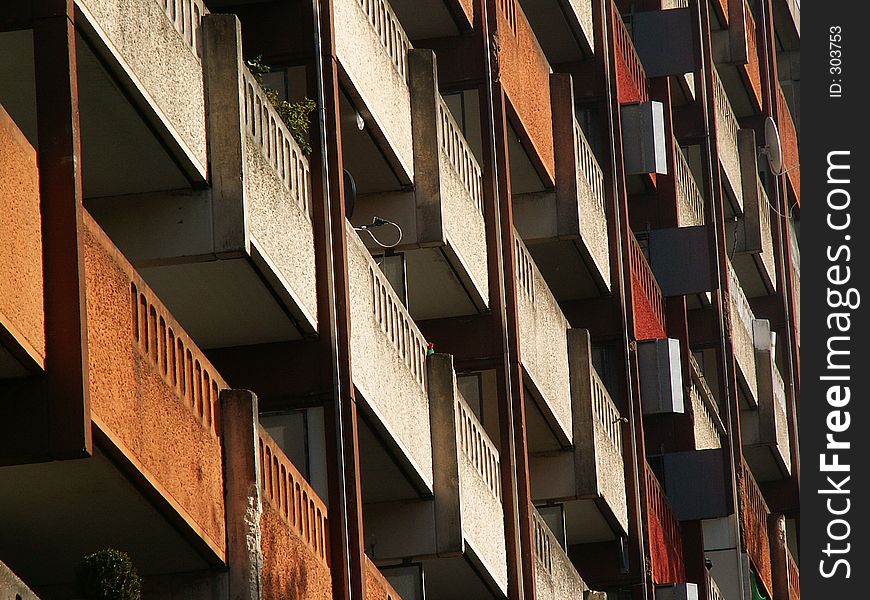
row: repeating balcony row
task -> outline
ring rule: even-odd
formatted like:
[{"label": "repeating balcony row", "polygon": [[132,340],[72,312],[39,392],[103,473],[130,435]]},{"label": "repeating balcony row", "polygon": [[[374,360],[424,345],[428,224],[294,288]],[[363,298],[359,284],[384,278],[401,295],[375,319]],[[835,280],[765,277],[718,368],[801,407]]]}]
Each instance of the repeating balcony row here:
[{"label": "repeating balcony row", "polygon": [[787,477],[791,470],[791,466],[786,388],[776,363],[776,336],[767,320],[755,318],[736,273],[729,261],[730,318],[735,361],[738,369],[741,403],[741,425],[745,453],[758,476],[765,481]]}]

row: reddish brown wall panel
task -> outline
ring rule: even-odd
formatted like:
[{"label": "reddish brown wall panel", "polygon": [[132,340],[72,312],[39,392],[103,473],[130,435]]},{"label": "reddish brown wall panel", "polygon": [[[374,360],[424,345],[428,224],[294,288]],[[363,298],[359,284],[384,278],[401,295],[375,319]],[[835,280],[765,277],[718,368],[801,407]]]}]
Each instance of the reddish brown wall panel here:
[{"label": "reddish brown wall panel", "polygon": [[[141,466],[143,473],[167,499],[177,506],[182,515],[220,555],[225,551],[225,535],[222,454],[214,411],[216,396],[211,387],[192,385],[196,374],[215,373],[171,317],[89,215],[85,215],[84,237],[92,416],[95,422],[129,459]],[[179,376],[172,368],[174,352],[167,353],[153,342],[160,333],[172,329],[176,340],[182,340],[191,357],[176,387],[168,383]],[[141,323],[136,334],[131,282],[150,299],[157,319]],[[219,388],[227,387],[220,380],[212,379],[213,385]]]},{"label": "reddish brown wall panel", "polygon": [[16,338],[19,344],[30,349],[40,363],[45,356],[42,253],[38,171],[35,151],[6,111],[0,105],[0,325]]}]

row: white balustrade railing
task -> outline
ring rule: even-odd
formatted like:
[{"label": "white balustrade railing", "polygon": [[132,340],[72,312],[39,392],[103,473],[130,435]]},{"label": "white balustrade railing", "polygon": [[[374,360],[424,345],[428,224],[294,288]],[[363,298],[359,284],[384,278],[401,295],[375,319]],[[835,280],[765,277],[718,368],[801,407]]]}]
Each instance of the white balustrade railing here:
[{"label": "white balustrade railing", "polygon": [[438,111],[439,147],[449,160],[470,196],[474,206],[483,215],[483,181],[481,169],[471,149],[443,98],[438,94]]},{"label": "white balustrade railing", "polygon": [[285,187],[293,194],[300,209],[310,220],[311,200],[311,179],[309,162],[262,88],[248,68],[242,66],[242,82],[244,89],[244,123],[246,131],[256,143],[262,155],[271,166]]}]

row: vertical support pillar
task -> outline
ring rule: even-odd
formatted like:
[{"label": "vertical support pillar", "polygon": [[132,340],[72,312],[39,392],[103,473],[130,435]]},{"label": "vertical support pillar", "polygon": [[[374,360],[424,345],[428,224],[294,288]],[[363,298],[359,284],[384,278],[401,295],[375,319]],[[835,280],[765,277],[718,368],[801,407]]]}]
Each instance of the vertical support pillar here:
[{"label": "vertical support pillar", "polygon": [[242,86],[241,29],[237,16],[229,14],[207,14],[202,18],[203,63],[210,164],[214,252],[219,256],[229,256],[247,250],[246,206],[244,191],[245,139],[243,118],[244,112],[244,95]]},{"label": "vertical support pillar", "polygon": [[261,478],[259,452],[257,441],[258,407],[257,397],[251,392],[244,390],[223,390],[220,395],[223,457],[225,484],[225,502],[229,600],[261,600],[263,560],[260,541],[261,536],[260,523],[262,504],[259,482]]},{"label": "vertical support pillar", "polygon": [[414,49],[409,52],[409,83],[413,140],[415,197],[417,221],[417,239],[419,244],[444,243],[446,239],[442,217],[444,213],[441,189],[438,106],[437,100],[439,96],[437,67],[435,53],[427,49]]},{"label": "vertical support pillar", "polygon": [[73,0],[33,0],[33,33],[36,94],[40,204],[42,219],[46,345],[47,394],[49,411],[49,443],[51,456],[58,459],[89,456],[92,450],[88,365],[87,326],[83,249],[80,234],[82,227],[82,180],[76,46]]},{"label": "vertical support pillar", "polygon": [[427,360],[427,375],[433,455],[435,525],[436,541],[436,553],[440,556],[459,555],[463,549],[461,502],[459,474],[459,451],[457,442],[456,419],[456,385],[452,354],[439,354],[430,355]]},{"label": "vertical support pillar", "polygon": [[787,560],[785,518],[783,514],[771,514],[768,518],[768,531],[771,556],[770,555],[773,589],[773,597],[777,600],[790,600],[789,591],[788,558]]}]

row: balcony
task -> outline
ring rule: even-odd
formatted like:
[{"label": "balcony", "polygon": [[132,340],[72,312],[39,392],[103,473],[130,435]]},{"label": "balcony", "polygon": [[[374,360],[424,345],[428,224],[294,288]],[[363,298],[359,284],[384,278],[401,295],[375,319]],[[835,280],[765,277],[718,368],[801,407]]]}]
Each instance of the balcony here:
[{"label": "balcony", "polygon": [[[286,597],[289,593],[295,597],[316,598],[331,598],[331,581],[328,548],[329,529],[327,508],[305,479],[261,425],[256,423],[256,456],[259,461],[259,494],[263,501],[259,522],[263,597],[272,598]],[[301,569],[306,575],[300,578],[292,576]]]},{"label": "balcony", "polygon": [[25,376],[29,373],[43,371],[45,362],[45,340],[43,294],[43,259],[39,185],[36,155],[34,149],[0,104],[0,145],[3,149],[0,159],[0,178],[3,182],[0,221],[0,280],[7,284],[0,286],[0,379]]},{"label": "balcony", "polygon": [[593,14],[593,2],[589,0],[570,0],[566,2],[559,0],[520,0],[523,8],[550,63],[555,64],[580,60],[593,54],[595,49]]},{"label": "balcony", "polygon": [[758,407],[757,377],[755,357],[754,324],[755,318],[747,298],[744,293],[741,283],[733,266],[729,259],[728,264],[728,288],[731,299],[729,307],[733,351],[738,370],[738,377],[741,388],[741,404],[742,408]]},{"label": "balcony", "polygon": [[800,0],[776,0],[773,4],[773,20],[777,37],[786,50],[794,50],[800,48]]},{"label": "balcony", "polygon": [[726,28],[712,33],[713,58],[720,77],[727,92],[732,106],[739,117],[748,117],[760,114],[763,109],[760,54],[757,25],[748,0],[730,0],[726,8],[731,14]]},{"label": "balcony", "polygon": [[744,549],[748,555],[751,563],[758,575],[757,579],[767,591],[769,598],[772,588],[770,541],[768,533],[768,519],[770,512],[756,481],[745,460],[739,470],[738,489],[741,506],[742,530],[742,538]]},{"label": "balcony", "polygon": [[[260,421],[258,401],[253,393],[243,390],[230,390],[221,394],[222,413],[226,418],[223,429],[227,479],[226,492],[228,513],[247,516],[229,521],[227,539],[232,562],[228,575],[230,597],[251,589],[258,589],[263,598],[309,598],[313,600],[326,600],[332,598],[331,558],[329,548],[329,518],[327,506]],[[366,555],[365,561],[367,597],[371,600],[399,599],[398,594]]]},{"label": "balcony", "polygon": [[[535,402],[536,412],[531,406],[527,406],[527,414],[539,424],[532,432],[530,443],[536,450],[545,447],[554,449],[569,446],[572,439],[572,413],[569,377],[567,330],[568,322],[519,234],[515,233],[516,270],[515,275],[517,288],[520,352],[526,386]],[[535,435],[539,430],[542,435]]]},{"label": "balcony", "polygon": [[675,176],[677,185],[678,227],[687,227],[705,225],[704,199],[693,175],[685,154],[674,137],[673,144],[676,159]]},{"label": "balcony", "polygon": [[652,576],[655,584],[680,583],[686,581],[683,553],[683,545],[680,524],[670,507],[666,494],[646,460],[644,464],[645,474],[646,508],[650,539],[649,542],[651,558]]},{"label": "balcony", "polygon": [[758,401],[759,405],[757,409],[741,411],[740,419],[743,445],[746,459],[759,481],[770,481],[788,477],[791,471],[791,461],[786,388],[775,361],[775,346],[771,342],[770,324],[764,320],[755,320],[755,331]]},{"label": "balcony", "polygon": [[415,489],[424,494],[431,493],[433,479],[426,369],[427,343],[396,293],[350,223],[347,227],[348,251],[348,279],[351,301],[350,311],[351,327],[350,349],[353,368],[353,381],[363,401],[360,406],[372,425],[375,435],[384,444],[387,455],[398,457],[400,471],[404,472]]},{"label": "balcony", "polygon": [[[148,2],[132,0],[76,0],[77,23],[100,57],[109,61],[111,70],[119,77],[124,88],[135,91],[138,103],[147,110],[147,119],[165,129],[164,137],[173,142],[173,153],[184,160],[188,172],[196,174],[201,181],[205,178],[208,161],[205,121],[205,97],[203,84],[201,19],[208,11],[203,0],[159,0]],[[115,132],[115,141],[124,137],[119,132]]]},{"label": "balcony", "polygon": [[[411,104],[414,138],[415,188],[413,192],[366,193],[358,198],[351,221],[358,226],[371,224],[375,216],[397,223],[402,228],[402,239],[395,249],[403,254],[407,292],[407,305],[413,317],[418,320],[475,314],[486,309],[489,299],[485,224],[483,214],[483,188],[482,171],[472,150],[448,105],[438,91],[435,57],[430,50],[412,50],[408,56],[411,79]],[[383,254],[383,249],[367,234],[365,239],[371,253]]]},{"label": "balcony", "polygon": [[[528,20],[519,0],[498,0],[497,5],[499,45],[497,59],[501,75],[501,82],[516,120],[512,124],[522,142],[522,150],[528,157],[537,176],[545,188],[552,187],[555,172],[554,157],[554,142],[550,85],[551,67],[546,55]],[[517,148],[512,153],[521,151]]]},{"label": "balcony", "polygon": [[365,524],[370,554],[379,564],[390,565],[413,562],[421,563],[425,578],[419,584],[427,596],[450,600],[471,597],[484,599],[505,597],[507,592],[507,569],[499,452],[475,412],[460,392],[451,354],[433,354],[427,358],[427,370],[434,477],[434,498],[372,503],[365,506]]},{"label": "balcony", "polygon": [[[83,460],[26,464],[0,468],[0,511],[5,517],[0,536],[0,554],[39,593],[70,597],[75,567],[83,555],[108,546],[126,549],[148,584],[162,581],[173,573],[191,572],[207,578],[211,569],[225,566],[226,548],[223,465],[218,395],[227,385],[167,309],[86,211],[82,222],[83,270],[86,297],[89,409],[86,415],[93,433],[93,456]],[[178,593],[187,594],[179,580]]]},{"label": "balcony", "polygon": [[722,448],[722,439],[728,434],[719,413],[718,403],[709,387],[700,367],[694,357],[689,353],[690,373],[689,397],[692,408],[693,419],[694,445],[696,451]]},{"label": "balcony", "polygon": [[800,268],[800,250],[794,223],[790,221],[788,235],[788,240],[790,251],[790,264],[787,268],[791,274],[793,286],[793,298],[794,304],[792,308],[794,315],[796,326],[795,334],[798,347],[800,346],[800,283],[801,279]]},{"label": "balcony", "polygon": [[16,600],[39,600],[39,598],[18,578],[16,574],[9,569],[1,560],[0,563],[0,597],[7,598],[13,598]]},{"label": "balcony", "polygon": [[567,451],[538,453],[530,456],[530,469],[532,496],[535,502],[565,502],[568,544],[572,545],[611,540],[628,532],[628,522],[622,437],[622,417],[593,365],[589,331],[573,328],[568,335],[569,356],[572,370],[571,391],[573,418],[573,448]]},{"label": "balcony", "polygon": [[744,205],[745,212],[736,222],[732,221],[726,224],[726,239],[734,267],[743,283],[745,293],[750,297],[766,296],[775,292],[777,288],[777,277],[775,264],[773,234],[771,220],[772,205],[769,201],[765,187],[760,178],[756,156],[756,142],[754,132],[742,129],[739,133]]},{"label": "balcony", "polygon": [[603,173],[575,116],[572,86],[570,77],[555,74],[551,78],[551,94],[553,98],[553,131],[573,131],[573,136],[557,140],[555,150],[556,190],[514,195],[514,217],[517,228],[557,297],[561,299],[573,299],[596,296],[610,290],[610,262],[605,190]]},{"label": "balcony", "polygon": [[740,214],[744,213],[743,191],[741,175],[741,167],[738,140],[739,125],[737,118],[719,74],[717,67],[713,67],[714,103],[716,119],[716,130],[719,162],[724,176],[722,181],[725,185],[730,206],[734,214]]},{"label": "balcony", "polygon": [[629,259],[630,265],[633,308],[634,336],[636,340],[657,339],[666,338],[665,329],[664,298],[647,259],[634,234],[629,231]]},{"label": "balcony", "polygon": [[794,197],[793,201],[789,199],[789,205],[794,201],[800,207],[800,162],[797,131],[787,102],[783,93],[781,85],[777,83],[776,88],[777,116],[777,123],[782,145],[782,160],[784,169]]},{"label": "balcony", "polygon": [[559,600],[584,598],[589,589],[577,571],[557,539],[536,509],[533,515],[533,526],[535,565],[536,572],[535,579],[535,597],[541,600]]},{"label": "balcony", "polygon": [[[173,190],[189,194],[193,188],[202,188],[208,180],[207,136],[200,19],[206,11],[199,0],[175,0],[168,2],[129,0],[79,0],[75,2],[76,15],[75,73],[70,74],[78,83],[78,116],[80,128],[82,186],[85,204],[91,209],[96,197],[110,205],[113,198],[160,194]],[[0,65],[0,101],[35,148],[37,144],[36,87],[32,29],[0,32],[0,55],[9,58]]]},{"label": "balcony", "polygon": [[[313,232],[311,220],[311,175],[307,159],[267,97],[256,78],[242,63],[238,22],[233,15],[209,15],[203,19],[202,40],[205,53],[212,187],[202,191],[181,190],[116,198],[101,198],[90,203],[98,219],[197,341],[207,349],[295,340],[316,333],[317,321]],[[203,295],[222,298],[220,302],[201,303]]]},{"label": "balcony", "polygon": [[[336,52],[338,58],[347,101],[362,117],[374,143],[380,150],[401,184],[411,184],[414,179],[414,155],[408,69],[408,53],[412,48],[410,41],[394,11],[387,0],[335,0],[333,10]],[[358,172],[364,169],[353,169]]]},{"label": "balcony", "polygon": [[609,0],[614,33],[613,43],[616,65],[617,89],[617,96],[620,104],[628,104],[640,102],[645,102],[649,100],[649,85],[644,68],[617,6],[613,1]]}]

